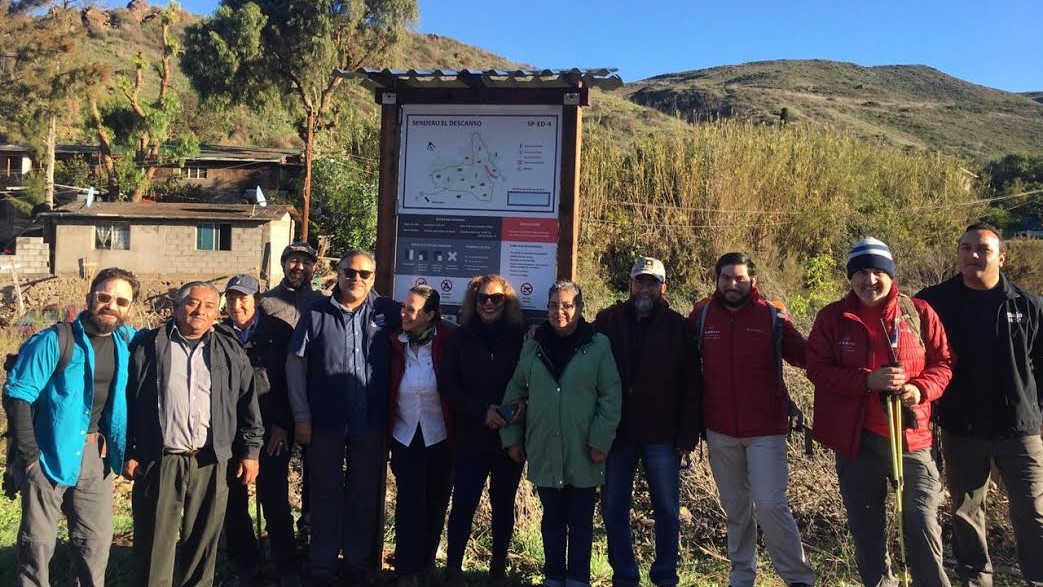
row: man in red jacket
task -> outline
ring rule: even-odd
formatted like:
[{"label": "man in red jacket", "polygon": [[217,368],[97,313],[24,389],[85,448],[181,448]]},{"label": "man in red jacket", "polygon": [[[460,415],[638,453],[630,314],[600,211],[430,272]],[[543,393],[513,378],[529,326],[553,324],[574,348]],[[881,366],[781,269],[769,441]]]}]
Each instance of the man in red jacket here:
[{"label": "man in red jacket", "polygon": [[781,372],[781,359],[802,368],[805,361],[805,340],[785,315],[758,294],[755,263],[745,254],[732,252],[721,257],[715,266],[716,291],[705,307],[696,307],[690,316],[701,351],[703,374],[703,410],[711,468],[728,522],[728,547],[732,568],[729,581],[733,587],[753,587],[756,571],[757,521],[761,526],[774,567],[786,583],[792,587],[813,585],[817,576],[806,561],[799,532],[786,497],[788,471],[786,439],[789,398]]},{"label": "man in red jacket", "polygon": [[815,386],[814,437],[835,452],[840,489],[856,551],[856,560],[863,583],[868,587],[897,584],[891,572],[887,550],[885,502],[891,465],[888,419],[880,395],[900,394],[902,404],[916,415],[900,430],[904,440],[904,527],[907,565],[914,585],[921,587],[950,586],[942,565],[941,529],[936,515],[943,496],[939,474],[930,454],[932,435],[930,430],[931,402],[941,396],[952,375],[950,347],[940,319],[926,302],[899,294],[892,255],[887,245],[871,237],[858,242],[848,255],[847,272],[852,288],[848,296],[823,308],[816,318],[807,346],[807,375]]}]

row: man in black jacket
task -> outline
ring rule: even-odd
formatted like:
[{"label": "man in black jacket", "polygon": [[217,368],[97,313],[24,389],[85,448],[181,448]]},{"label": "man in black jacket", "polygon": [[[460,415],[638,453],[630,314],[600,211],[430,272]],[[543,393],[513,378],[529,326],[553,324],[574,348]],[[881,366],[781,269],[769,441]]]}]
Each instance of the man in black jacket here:
[{"label": "man in black jacket", "polygon": [[960,274],[916,295],[930,303],[944,324],[956,358],[953,377],[938,406],[947,481],[953,502],[954,551],[959,579],[966,585],[991,587],[993,569],[986,546],[985,501],[992,465],[999,470],[1010,499],[1010,509],[1022,574],[1027,584],[1043,586],[1043,472],[1043,444],[1040,436],[1043,399],[1036,388],[1043,368],[1043,308],[1040,298],[1017,287],[1000,270],[1005,260],[1004,244],[997,228],[982,223],[969,226],[959,241],[958,260]]},{"label": "man in black jacket", "polygon": [[213,584],[217,549],[228,493],[226,466],[235,467],[236,476],[243,485],[252,483],[258,474],[258,457],[264,433],[254,387],[253,369],[234,333],[224,325],[214,326],[221,294],[210,283],[192,282],[181,287],[175,296],[174,317],[161,327],[140,333],[133,342],[130,375],[127,387],[129,419],[124,477],[134,480],[132,497],[136,585],[171,585],[175,574],[175,552],[181,535],[181,561],[177,575],[180,586]]},{"label": "man in black jacket", "polygon": [[[300,585],[298,564],[294,542],[293,519],[288,497],[289,487],[288,475],[293,422],[288,398],[285,366],[288,346],[293,330],[284,321],[262,313],[257,304],[259,284],[251,275],[241,274],[230,279],[225,289],[227,318],[223,323],[233,330],[252,364],[255,389],[265,431],[265,440],[260,455],[260,469],[257,479],[257,497],[264,514],[272,560],[278,569],[281,587],[295,587]],[[262,556],[250,516],[247,487],[230,474],[228,504],[225,518],[228,552],[237,570],[239,586],[250,585],[257,573]]]},{"label": "man in black jacket", "polygon": [[701,385],[691,330],[684,317],[669,307],[664,296],[667,289],[665,269],[661,261],[650,257],[638,257],[630,271],[630,299],[598,312],[594,328],[608,337],[623,385],[622,419],[607,459],[601,505],[607,535],[609,562],[613,569],[613,586],[634,587],[640,584],[640,575],[633,549],[631,514],[634,477],[640,460],[648,484],[654,513],[656,557],[649,570],[649,579],[658,587],[677,586],[678,545],[680,525],[680,456],[693,450],[699,439],[700,389]]}]

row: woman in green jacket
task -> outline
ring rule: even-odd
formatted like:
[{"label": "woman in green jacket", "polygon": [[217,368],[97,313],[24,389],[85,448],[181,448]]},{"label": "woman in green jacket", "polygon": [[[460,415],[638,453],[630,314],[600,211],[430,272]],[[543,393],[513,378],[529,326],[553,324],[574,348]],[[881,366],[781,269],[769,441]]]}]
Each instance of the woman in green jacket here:
[{"label": "woman in green jacket", "polygon": [[503,445],[514,460],[521,462],[528,456],[528,479],[536,485],[544,511],[541,527],[545,553],[544,585],[548,587],[577,587],[590,584],[590,561],[593,533],[593,518],[596,488],[604,483],[604,461],[614,438],[621,411],[621,383],[608,340],[582,318],[583,302],[581,288],[571,281],[558,281],[549,290],[548,319],[524,345],[518,365],[505,393],[504,405],[519,400],[527,400],[526,422],[502,428],[501,435]]}]

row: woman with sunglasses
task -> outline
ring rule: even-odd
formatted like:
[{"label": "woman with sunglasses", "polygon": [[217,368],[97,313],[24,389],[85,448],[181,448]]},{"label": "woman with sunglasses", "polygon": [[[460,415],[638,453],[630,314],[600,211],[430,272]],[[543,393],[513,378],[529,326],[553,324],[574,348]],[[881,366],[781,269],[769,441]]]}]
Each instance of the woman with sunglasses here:
[{"label": "woman with sunglasses", "polygon": [[513,533],[515,496],[523,467],[509,458],[501,448],[498,430],[511,422],[520,422],[524,415],[524,403],[503,404],[503,393],[518,361],[525,333],[520,304],[512,286],[500,275],[485,275],[473,278],[467,289],[460,314],[460,326],[441,357],[439,389],[450,405],[454,431],[453,498],[447,533],[447,581],[450,586],[463,585],[462,560],[471,532],[473,518],[488,478],[492,515],[492,553],[489,569],[489,584],[505,584],[507,551]]},{"label": "woman with sunglasses", "polygon": [[396,479],[397,491],[395,510],[395,563],[399,587],[415,587],[421,574],[433,569],[451,492],[451,468],[449,448],[450,424],[448,408],[438,392],[439,357],[454,331],[441,321],[439,293],[427,285],[419,285],[410,289],[402,301],[401,316],[402,328],[391,336],[391,379],[388,420],[391,467]]},{"label": "woman with sunglasses", "polygon": [[529,456],[528,478],[536,487],[544,510],[541,527],[544,549],[544,587],[577,587],[590,585],[590,564],[593,536],[593,518],[597,487],[604,485],[606,456],[612,444],[621,415],[622,396],[620,379],[608,339],[584,320],[582,290],[572,281],[558,281],[548,290],[548,319],[525,344],[518,365],[505,393],[505,401],[527,400],[528,410],[524,424],[515,423],[500,430],[502,442],[511,458],[520,464]]}]

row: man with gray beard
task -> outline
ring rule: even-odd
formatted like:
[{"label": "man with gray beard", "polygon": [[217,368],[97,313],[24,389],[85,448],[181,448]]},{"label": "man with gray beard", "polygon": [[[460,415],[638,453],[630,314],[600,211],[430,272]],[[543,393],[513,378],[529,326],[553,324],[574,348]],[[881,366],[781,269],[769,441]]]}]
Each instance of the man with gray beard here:
[{"label": "man with gray beard", "polygon": [[664,296],[667,288],[665,270],[661,261],[650,257],[638,257],[630,272],[630,298],[598,313],[594,323],[596,329],[608,337],[623,385],[622,418],[606,462],[605,481],[602,491],[602,510],[608,541],[609,561],[613,569],[613,587],[640,586],[640,574],[634,554],[630,517],[634,479],[638,463],[642,462],[650,492],[655,522],[656,557],[650,568],[649,579],[659,587],[678,585],[679,481],[681,455],[693,450],[699,439],[700,384],[691,330],[684,317],[670,308]]}]

